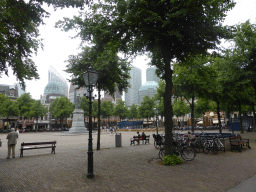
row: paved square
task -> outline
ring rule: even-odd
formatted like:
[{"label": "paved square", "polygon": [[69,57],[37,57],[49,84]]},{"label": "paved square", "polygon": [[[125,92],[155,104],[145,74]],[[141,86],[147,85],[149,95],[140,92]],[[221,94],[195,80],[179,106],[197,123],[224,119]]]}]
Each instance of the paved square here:
[{"label": "paved square", "polygon": [[[7,153],[7,145],[6,134],[0,134],[0,137],[3,143],[0,149],[0,191],[62,191],[151,191],[227,191],[240,183],[244,180],[256,174],[256,155],[254,138],[256,138],[256,133],[248,133],[241,136],[245,138],[249,136],[252,149],[244,149],[242,153],[236,152],[228,152],[215,155],[211,153],[206,155],[199,153],[193,161],[189,162],[185,162],[181,165],[173,166],[164,166],[159,164],[158,155],[158,150],[154,148],[153,143],[152,132],[146,132],[146,135],[150,134],[150,144],[130,145],[130,138],[137,133],[133,132],[121,132],[122,136],[122,147],[115,147],[115,135],[101,133],[101,146],[102,150],[98,151],[94,150],[94,170],[95,178],[91,179],[86,179],[87,167],[88,134],[73,134],[73,135],[57,132],[43,132],[39,133],[27,133],[21,134],[16,147],[16,159],[6,159]],[[19,154],[20,142],[27,142],[54,141],[57,140],[56,154],[51,154],[49,149],[32,150],[24,151],[24,157],[20,158]],[[97,134],[93,132],[93,148],[96,149]]]}]

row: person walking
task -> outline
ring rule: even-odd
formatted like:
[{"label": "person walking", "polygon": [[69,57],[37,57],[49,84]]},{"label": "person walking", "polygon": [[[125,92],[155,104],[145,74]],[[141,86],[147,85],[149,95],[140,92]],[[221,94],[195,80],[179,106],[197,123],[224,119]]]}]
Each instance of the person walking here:
[{"label": "person walking", "polygon": [[9,133],[8,134],[6,139],[8,140],[8,154],[7,159],[10,159],[11,151],[12,149],[12,157],[15,158],[15,147],[17,142],[18,134],[19,133],[15,132],[15,128],[11,128],[11,132]]},{"label": "person walking", "polygon": [[18,139],[19,137],[19,129],[18,127],[16,131],[18,134]]}]

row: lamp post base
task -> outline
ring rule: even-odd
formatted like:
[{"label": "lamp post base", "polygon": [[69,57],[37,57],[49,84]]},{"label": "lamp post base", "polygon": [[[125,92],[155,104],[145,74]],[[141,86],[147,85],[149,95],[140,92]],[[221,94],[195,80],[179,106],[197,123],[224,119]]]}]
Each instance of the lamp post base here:
[{"label": "lamp post base", "polygon": [[87,173],[87,178],[94,178],[95,175],[92,173]]}]

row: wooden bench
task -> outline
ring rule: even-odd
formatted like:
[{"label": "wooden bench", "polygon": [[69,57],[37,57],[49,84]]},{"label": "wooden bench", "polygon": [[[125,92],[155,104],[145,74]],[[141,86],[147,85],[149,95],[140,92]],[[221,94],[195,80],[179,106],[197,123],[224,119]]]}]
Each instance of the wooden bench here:
[{"label": "wooden bench", "polygon": [[56,141],[53,141],[49,142],[40,142],[24,143],[25,142],[21,143],[20,156],[21,157],[23,157],[23,151],[25,150],[40,149],[49,148],[53,149],[51,150],[52,151],[50,152],[55,154],[56,143],[57,143]]},{"label": "wooden bench", "polygon": [[130,145],[134,144],[134,146],[136,141],[138,145],[139,143],[140,145],[140,141],[143,141],[144,144],[148,144],[147,143],[149,144],[150,135],[147,136],[147,134],[144,138],[141,136],[132,136],[134,137],[129,140],[131,141]]},{"label": "wooden bench", "polygon": [[231,151],[234,149],[238,149],[239,152],[241,152],[242,147],[246,145],[248,148],[248,149],[252,149],[251,148],[249,145],[249,139],[241,139],[243,138],[239,135],[232,137],[229,138],[231,147]]}]

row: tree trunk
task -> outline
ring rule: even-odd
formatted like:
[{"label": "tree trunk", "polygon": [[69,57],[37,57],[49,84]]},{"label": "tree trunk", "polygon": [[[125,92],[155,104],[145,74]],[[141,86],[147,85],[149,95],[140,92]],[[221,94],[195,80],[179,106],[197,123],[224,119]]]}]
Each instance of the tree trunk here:
[{"label": "tree trunk", "polygon": [[221,123],[220,114],[219,102],[217,98],[216,100],[217,104],[217,111],[218,117],[219,129],[219,133],[222,133]]},{"label": "tree trunk", "polygon": [[149,129],[149,125],[148,116],[147,118],[147,125]]},{"label": "tree trunk", "polygon": [[62,128],[61,128],[63,132],[63,119],[61,121],[61,126]]},{"label": "tree trunk", "polygon": [[195,97],[193,93],[192,97],[191,110],[191,120],[192,126],[191,131],[194,132],[194,101]]},{"label": "tree trunk", "polygon": [[240,132],[243,133],[244,133],[243,130],[242,122],[241,111],[241,106],[240,101],[238,106],[239,108],[239,114],[240,128]]},{"label": "tree trunk", "polygon": [[256,118],[255,113],[254,104],[252,105],[253,117],[253,126],[252,131],[255,131],[255,126]]},{"label": "tree trunk", "polygon": [[36,128],[36,132],[38,132],[38,117],[36,120],[37,123]]},{"label": "tree trunk", "polygon": [[173,72],[171,68],[171,58],[169,58],[169,54],[171,53],[165,53],[164,59],[165,69],[164,79],[166,83],[166,86],[164,96],[164,105],[165,127],[165,145],[166,155],[171,155],[173,154],[172,145],[172,137],[173,121],[172,116],[173,118],[172,99],[172,86],[173,88],[172,80],[172,76]]},{"label": "tree trunk", "polygon": [[98,89],[98,130],[97,145],[97,150],[100,150],[100,133],[101,135],[100,128],[100,111],[101,113],[100,106],[100,95],[101,97],[100,92],[100,86]]}]

